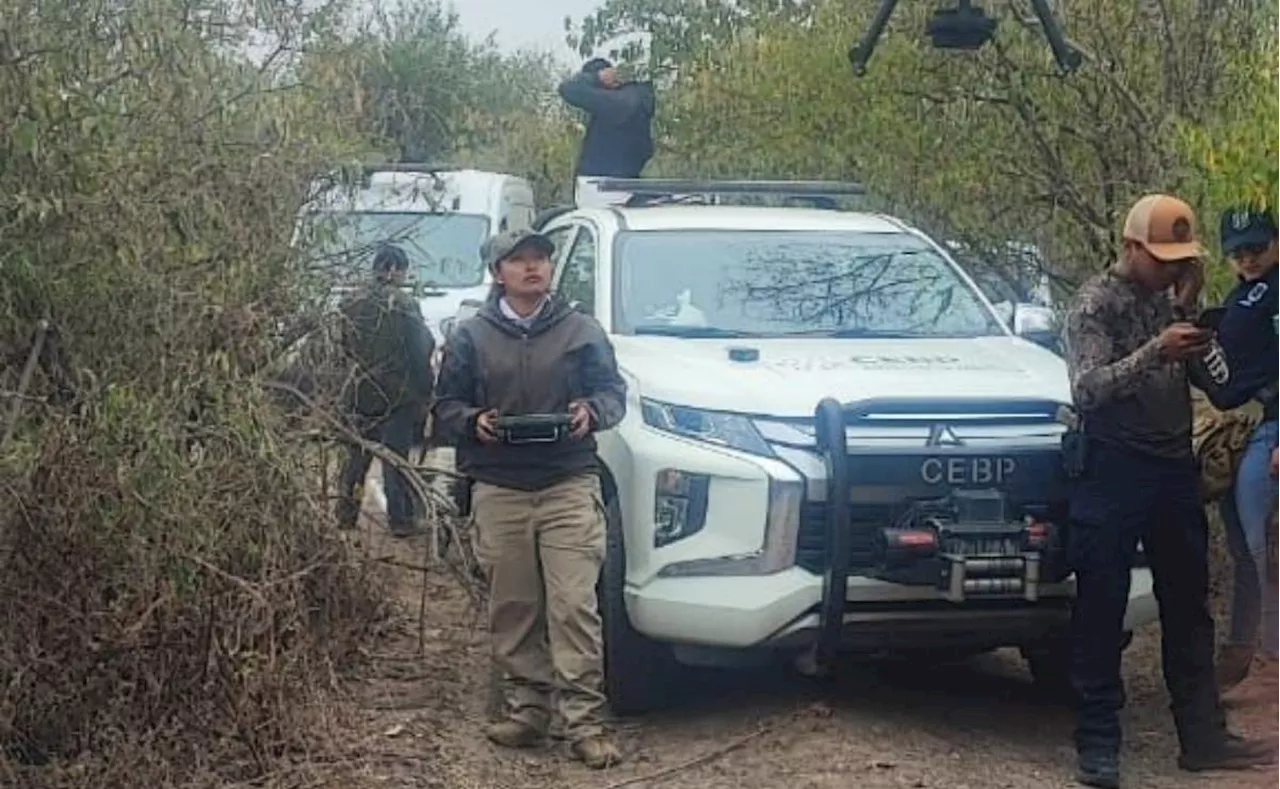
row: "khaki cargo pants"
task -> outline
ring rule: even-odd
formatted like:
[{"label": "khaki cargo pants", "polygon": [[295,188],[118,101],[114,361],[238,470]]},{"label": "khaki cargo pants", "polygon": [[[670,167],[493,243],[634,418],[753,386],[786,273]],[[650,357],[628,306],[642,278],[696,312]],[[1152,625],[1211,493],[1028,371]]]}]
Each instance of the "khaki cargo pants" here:
[{"label": "khaki cargo pants", "polygon": [[477,534],[477,557],[489,581],[489,623],[494,662],[503,678],[503,693],[509,717],[547,731],[555,701],[563,723],[565,736],[572,742],[604,733],[602,721],[606,700],[603,690],[602,624],[597,604],[596,585],[604,557],[606,540],[599,478],[594,473],[573,478],[540,491],[529,492],[475,483],[472,502]]}]

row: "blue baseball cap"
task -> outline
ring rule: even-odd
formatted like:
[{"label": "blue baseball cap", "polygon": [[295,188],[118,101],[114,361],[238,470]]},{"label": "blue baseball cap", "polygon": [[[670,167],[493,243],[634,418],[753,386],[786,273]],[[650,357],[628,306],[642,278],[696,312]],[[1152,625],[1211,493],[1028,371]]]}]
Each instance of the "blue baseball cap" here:
[{"label": "blue baseball cap", "polygon": [[1277,225],[1275,216],[1269,211],[1250,207],[1241,206],[1231,208],[1222,213],[1220,231],[1221,246],[1225,254],[1230,255],[1246,246],[1265,246],[1277,237]]}]

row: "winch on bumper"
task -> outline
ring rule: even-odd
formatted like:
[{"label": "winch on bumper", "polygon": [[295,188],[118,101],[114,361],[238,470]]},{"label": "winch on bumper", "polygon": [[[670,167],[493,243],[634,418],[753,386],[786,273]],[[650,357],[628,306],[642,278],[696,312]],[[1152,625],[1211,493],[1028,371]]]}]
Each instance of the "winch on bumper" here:
[{"label": "winch on bumper", "polygon": [[946,600],[959,603],[971,598],[1020,598],[1032,603],[1039,599],[1041,571],[1046,552],[1057,551],[1057,532],[1053,525],[1027,516],[1020,520],[1008,521],[1006,497],[997,490],[956,490],[941,500],[912,503],[898,524],[878,530],[873,539],[873,554],[877,562],[871,574],[886,581],[915,585],[934,584]]}]

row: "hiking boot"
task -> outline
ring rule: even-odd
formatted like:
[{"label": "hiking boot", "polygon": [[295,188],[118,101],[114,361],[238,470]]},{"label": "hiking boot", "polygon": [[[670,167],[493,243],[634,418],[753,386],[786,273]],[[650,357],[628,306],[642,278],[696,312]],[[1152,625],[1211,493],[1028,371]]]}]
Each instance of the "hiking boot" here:
[{"label": "hiking boot", "polygon": [[486,738],[500,746],[510,748],[530,748],[539,744],[544,739],[544,733],[541,729],[523,721],[512,719],[507,719],[487,725],[484,731]]},{"label": "hiking boot", "polygon": [[1241,683],[1248,675],[1255,656],[1254,646],[1239,644],[1227,644],[1220,649],[1215,670],[1215,675],[1220,692],[1226,692]]},{"label": "hiking boot", "polygon": [[591,769],[604,769],[619,764],[622,760],[622,755],[616,744],[609,737],[602,735],[597,735],[573,742],[571,746],[571,752],[575,758]]},{"label": "hiking boot", "polygon": [[1078,765],[1076,780],[1079,784],[1097,789],[1120,789],[1120,778],[1118,757],[1114,754],[1108,753],[1093,753],[1085,752],[1078,755]]},{"label": "hiking boot", "polygon": [[1276,745],[1274,740],[1245,738],[1227,732],[1214,743],[1181,753],[1178,759],[1178,766],[1183,770],[1193,772],[1224,770],[1240,770],[1274,764],[1276,757]]}]

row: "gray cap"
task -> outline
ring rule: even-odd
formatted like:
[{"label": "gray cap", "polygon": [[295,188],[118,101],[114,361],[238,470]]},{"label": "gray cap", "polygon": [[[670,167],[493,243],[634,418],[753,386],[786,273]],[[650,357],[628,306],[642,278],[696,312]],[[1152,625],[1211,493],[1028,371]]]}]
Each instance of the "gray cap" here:
[{"label": "gray cap", "polygon": [[502,232],[490,238],[483,246],[481,252],[487,267],[492,270],[505,260],[524,248],[533,247],[541,251],[549,257],[554,251],[554,243],[547,237],[528,229],[516,229]]}]

